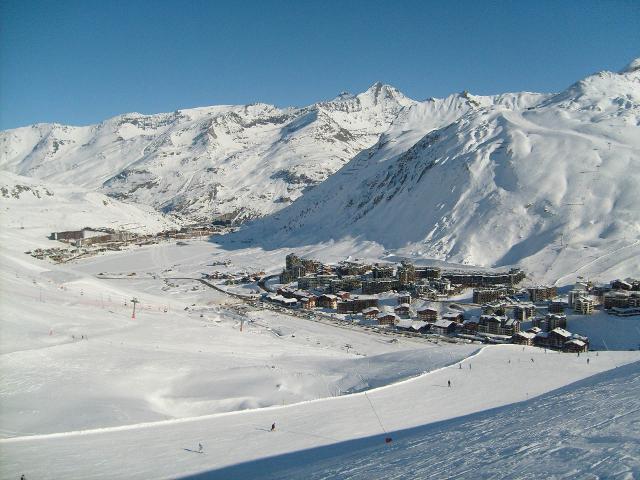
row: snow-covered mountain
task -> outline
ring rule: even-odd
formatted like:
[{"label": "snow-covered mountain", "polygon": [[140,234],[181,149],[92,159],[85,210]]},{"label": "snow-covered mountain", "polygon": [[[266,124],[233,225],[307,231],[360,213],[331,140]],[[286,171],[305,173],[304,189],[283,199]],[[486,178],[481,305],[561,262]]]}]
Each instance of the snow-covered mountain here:
[{"label": "snow-covered mountain", "polygon": [[179,227],[172,219],[156,211],[149,206],[124,203],[100,193],[79,187],[46,182],[5,172],[0,172],[0,210],[2,217],[3,232],[0,236],[0,243],[4,248],[9,243],[15,242],[15,236],[7,236],[10,230],[19,229],[21,247],[44,247],[51,246],[47,238],[50,232],[84,228],[84,227],[122,229],[141,234],[153,233]]},{"label": "snow-covered mountain", "polygon": [[0,133],[0,167],[14,173],[57,182],[68,182],[99,191],[118,199],[150,205],[160,210],[206,219],[213,215],[232,214],[244,218],[259,216],[282,208],[300,196],[306,189],[321,182],[359,152],[375,143],[402,110],[417,103],[390,86],[377,83],[360,95],[340,94],[336,99],[302,108],[281,109],[265,104],[197,108],[156,115],[124,114],[92,126],[76,127],[54,124],[39,124]]},{"label": "snow-covered mountain", "polygon": [[[639,273],[640,199],[640,60],[619,73],[601,72],[588,77],[556,95],[517,94],[486,98],[462,95],[473,105],[455,119],[454,108],[443,108],[443,103],[457,100],[424,102],[403,110],[396,121],[374,146],[362,152],[335,174],[285,210],[256,223],[244,234],[272,245],[293,246],[347,239],[374,242],[409,255],[444,259],[469,264],[500,266],[524,263],[539,275],[551,278],[577,270],[589,274],[589,265],[600,262],[599,272],[606,270]],[[445,112],[441,122],[433,122],[436,112]]]},{"label": "snow-covered mountain", "polygon": [[125,202],[145,204],[194,219],[209,219],[221,215],[243,219],[265,216],[240,235],[269,247],[298,246],[342,240],[371,243],[400,254],[488,266],[524,265],[541,279],[606,272],[610,276],[640,273],[640,208],[640,172],[640,60],[635,60],[623,72],[597,72],[557,94],[518,93],[478,97],[465,92],[422,102],[411,100],[393,87],[377,83],[359,95],[344,93],[332,100],[301,108],[279,108],[264,104],[206,107],[155,115],[126,114],[86,128],[44,123],[0,133],[0,168],[18,174],[95,190]]}]

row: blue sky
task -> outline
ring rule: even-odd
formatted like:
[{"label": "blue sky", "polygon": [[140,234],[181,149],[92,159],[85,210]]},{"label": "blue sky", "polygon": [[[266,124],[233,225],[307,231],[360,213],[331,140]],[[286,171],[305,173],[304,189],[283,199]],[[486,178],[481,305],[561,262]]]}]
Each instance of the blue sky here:
[{"label": "blue sky", "polygon": [[66,0],[58,1],[0,0],[0,130],[40,122],[91,124],[124,112],[154,113],[211,104],[265,102],[281,106],[302,105],[333,97],[341,91],[361,92],[377,80],[394,85],[413,98],[441,97],[465,89],[481,95],[511,91],[557,91],[599,69],[619,70],[640,53],[640,0],[578,1],[348,1],[218,1]]}]

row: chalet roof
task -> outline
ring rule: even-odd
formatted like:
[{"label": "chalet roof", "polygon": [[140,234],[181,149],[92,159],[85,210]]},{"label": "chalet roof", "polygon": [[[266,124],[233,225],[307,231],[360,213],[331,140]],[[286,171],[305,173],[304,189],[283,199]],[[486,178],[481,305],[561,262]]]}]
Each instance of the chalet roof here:
[{"label": "chalet roof", "polygon": [[380,311],[379,310],[377,307],[368,307],[362,310],[363,315],[364,314],[366,314],[376,312],[376,313]]},{"label": "chalet roof", "polygon": [[497,322],[501,324],[505,323],[509,320],[507,316],[491,315],[481,315],[480,318],[480,322]]},{"label": "chalet roof", "polygon": [[582,347],[583,347],[587,344],[584,341],[576,339],[573,339],[566,342],[565,341],[565,345],[568,344],[573,344]]},{"label": "chalet roof", "polygon": [[319,298],[323,298],[332,300],[336,300],[339,298],[335,295],[331,294],[324,294]]},{"label": "chalet roof", "polygon": [[406,303],[402,303],[404,304],[401,304],[394,308],[397,310],[402,309],[408,309],[410,308],[410,304]]},{"label": "chalet roof", "polygon": [[352,298],[352,299],[357,300],[376,300],[379,298],[375,295],[354,295]]},{"label": "chalet roof", "polygon": [[568,331],[558,327],[558,328],[553,329],[550,333],[554,333],[567,338],[571,338],[572,334]]},{"label": "chalet roof", "polygon": [[434,327],[445,328],[449,328],[452,324],[456,323],[455,322],[447,320],[442,319],[440,320],[439,320],[434,323],[433,324]]},{"label": "chalet roof", "polygon": [[542,330],[538,327],[533,327],[527,330],[527,331],[535,334],[540,333]]},{"label": "chalet roof", "polygon": [[519,336],[523,338],[530,339],[534,339],[536,336],[536,334],[531,332],[518,332],[513,335],[515,336]]},{"label": "chalet roof", "polygon": [[461,312],[448,311],[450,312],[446,312],[442,315],[443,319],[450,318],[460,318],[458,317],[463,316],[465,315]]},{"label": "chalet roof", "polygon": [[294,298],[287,298],[281,295],[273,294],[274,293],[270,293],[265,297],[267,298],[274,301],[291,304],[296,303],[298,301]]},{"label": "chalet roof", "polygon": [[418,313],[436,313],[437,315],[437,310],[432,308],[424,307],[417,310]]},{"label": "chalet roof", "polygon": [[402,328],[408,329],[412,329],[416,331],[418,331],[428,325],[428,323],[423,321],[418,321],[412,320],[406,319],[408,320],[401,320],[397,323],[397,327]]}]

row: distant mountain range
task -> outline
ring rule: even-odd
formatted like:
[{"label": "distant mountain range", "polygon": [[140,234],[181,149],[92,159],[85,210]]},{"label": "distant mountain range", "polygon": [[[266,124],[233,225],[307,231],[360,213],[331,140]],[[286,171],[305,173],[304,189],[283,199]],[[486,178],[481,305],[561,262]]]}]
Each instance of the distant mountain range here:
[{"label": "distant mountain range", "polygon": [[460,263],[491,266],[524,265],[540,279],[554,279],[575,271],[575,275],[607,272],[611,275],[640,273],[640,58],[620,73],[602,72],[589,76],[556,95],[512,94],[490,97],[463,95],[406,106],[375,145],[365,150],[327,180],[281,212],[254,223],[244,234],[270,248],[335,242],[341,239],[375,243],[386,249],[418,258],[437,258]]},{"label": "distant mountain range", "polygon": [[295,200],[306,190],[320,183],[362,150],[373,145],[403,109],[417,103],[390,86],[377,83],[365,92],[355,96],[344,93],[332,101],[322,102],[307,107],[281,109],[265,104],[205,107],[154,115],[125,114],[88,127],[75,127],[56,124],[39,124],[0,133],[0,167],[13,173],[55,182],[68,182],[99,191],[117,199],[151,205],[160,210],[199,220],[229,214],[241,220],[260,216],[278,210]]},{"label": "distant mountain range", "polygon": [[255,219],[239,235],[268,247],[298,246],[350,238],[408,255],[490,266],[528,264],[543,277],[571,270],[576,260],[585,258],[613,274],[621,263],[640,273],[637,244],[640,231],[640,58],[620,72],[601,72],[587,77],[558,94],[518,93],[479,97],[465,92],[444,98],[416,102],[390,86],[377,83],[358,96],[344,93],[332,100],[300,108],[279,108],[263,104],[205,107],[155,115],[125,114],[85,128],[43,123],[0,133],[0,168],[14,174],[95,190],[121,201],[145,204],[191,221],[224,216],[241,220]]}]

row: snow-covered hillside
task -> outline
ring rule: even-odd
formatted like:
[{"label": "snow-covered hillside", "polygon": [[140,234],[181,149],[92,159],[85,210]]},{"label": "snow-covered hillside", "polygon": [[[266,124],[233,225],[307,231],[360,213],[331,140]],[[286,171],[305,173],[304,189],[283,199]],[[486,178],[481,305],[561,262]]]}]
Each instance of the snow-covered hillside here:
[{"label": "snow-covered hillside", "polygon": [[212,215],[237,214],[240,218],[255,217],[281,208],[300,196],[304,190],[321,182],[359,152],[375,143],[403,108],[417,104],[392,87],[378,83],[359,95],[342,94],[332,101],[322,102],[307,107],[281,109],[265,104],[205,107],[154,115],[129,114],[121,115],[92,126],[76,127],[54,124],[39,124],[0,133],[0,167],[18,174],[53,181],[63,181],[94,189],[123,200],[147,204],[161,210],[181,213],[197,219],[209,219]]},{"label": "snow-covered hillside", "polygon": [[[0,478],[75,478],[179,478],[200,474],[199,478],[299,478],[308,474],[316,478],[348,478],[350,465],[356,478],[391,478],[387,472],[396,472],[396,478],[414,477],[410,472],[436,471],[435,479],[459,473],[461,478],[485,478],[464,472],[469,468],[483,467],[480,472],[494,472],[490,458],[503,463],[507,477],[519,457],[528,473],[535,467],[539,443],[546,458],[541,460],[538,478],[547,478],[559,468],[585,472],[601,463],[600,472],[637,470],[636,431],[638,364],[622,366],[639,360],[638,352],[602,352],[597,356],[591,352],[588,357],[551,353],[533,347],[501,346],[484,348],[477,356],[407,381],[362,393],[283,406],[110,428],[0,439],[0,452],[5,460],[0,465]],[[600,377],[559,393],[531,401],[527,400],[609,369],[612,376]],[[603,450],[608,435],[597,435],[598,430],[611,433],[611,448]],[[276,421],[276,430],[269,433],[269,426]],[[203,443],[203,454],[198,454],[198,443]],[[590,449],[585,434],[595,443]],[[388,436],[394,440],[390,445],[383,440]],[[495,411],[514,402],[515,406]],[[502,443],[503,435],[511,441]]]},{"label": "snow-covered hillside", "polygon": [[55,124],[39,124],[0,133],[0,168],[19,174],[49,181],[67,182],[99,191],[118,199],[150,205],[159,210],[183,214],[193,219],[209,219],[213,216],[226,215],[240,219],[257,217],[280,210],[323,181],[360,152],[380,141],[409,146],[426,133],[449,124],[467,112],[496,103],[517,108],[538,102],[546,96],[535,94],[510,94],[487,97],[460,94],[419,102],[410,99],[391,86],[376,83],[359,95],[343,93],[331,101],[321,102],[302,108],[281,109],[266,104],[204,107],[154,115],[124,114],[93,126],[77,127]]},{"label": "snow-covered hillside", "polygon": [[207,480],[230,478],[295,479],[303,477],[308,479],[457,478],[521,478],[536,479],[559,478],[637,478],[640,474],[640,459],[637,440],[640,436],[640,427],[637,418],[640,407],[637,392],[640,387],[640,364],[636,363],[601,374],[528,402],[432,425],[428,425],[400,432],[390,447],[374,437],[286,455],[193,476],[188,478]]},{"label": "snow-covered hillside", "polygon": [[139,234],[152,233],[178,227],[174,220],[148,206],[121,202],[97,192],[73,185],[44,182],[35,179],[0,171],[0,207],[2,226],[0,241],[5,248],[10,243],[19,242],[26,248],[55,246],[47,238],[51,232],[91,227],[96,228],[109,228],[115,230],[125,230]]},{"label": "snow-covered hillside", "polygon": [[429,102],[406,109],[376,145],[361,153],[330,178],[288,208],[257,223],[244,235],[264,241],[266,246],[301,245],[355,238],[359,242],[369,241],[404,254],[486,266],[524,265],[539,279],[555,280],[566,274],[588,275],[640,274],[640,73],[636,62],[620,73],[601,72],[588,77],[555,96],[521,95],[503,96],[490,103],[468,98],[477,105],[442,128],[428,121],[434,116],[416,114],[430,107]]}]

